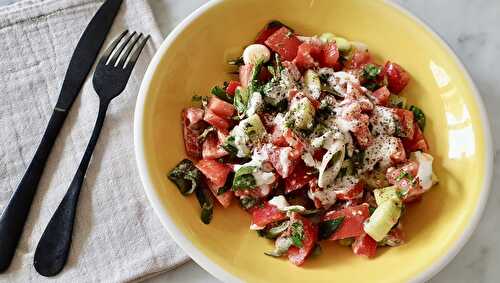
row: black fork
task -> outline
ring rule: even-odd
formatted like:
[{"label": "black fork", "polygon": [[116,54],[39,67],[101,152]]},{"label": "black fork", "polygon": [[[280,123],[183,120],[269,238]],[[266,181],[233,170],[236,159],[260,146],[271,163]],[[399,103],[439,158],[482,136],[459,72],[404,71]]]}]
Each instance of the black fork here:
[{"label": "black fork", "polygon": [[88,166],[103,125],[108,107],[112,99],[118,96],[125,88],[137,60],[149,37],[135,32],[129,34],[127,29],[115,39],[104,53],[96,68],[93,79],[93,86],[100,100],[98,115],[92,135],[76,173],[61,203],[52,217],[39,242],[34,255],[34,267],[42,276],[54,276],[62,270],[67,260],[71,244],[73,228],[78,200],[81,189]]}]

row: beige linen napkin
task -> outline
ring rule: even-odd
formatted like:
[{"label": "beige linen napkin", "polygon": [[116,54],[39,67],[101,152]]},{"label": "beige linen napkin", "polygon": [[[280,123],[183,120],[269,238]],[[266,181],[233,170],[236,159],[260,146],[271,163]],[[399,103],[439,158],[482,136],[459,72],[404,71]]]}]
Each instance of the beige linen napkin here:
[{"label": "beige linen napkin", "polygon": [[[0,275],[0,282],[118,282],[138,280],[169,269],[187,260],[186,256],[170,237],[160,223],[146,199],[135,165],[133,147],[133,112],[140,83],[148,63],[161,41],[161,36],[150,9],[144,0],[125,0],[108,36],[107,43],[125,28],[151,34],[152,39],[144,50],[124,93],[112,102],[81,193],[69,262],[62,273],[51,279],[40,276],[32,266],[33,256],[38,240],[69,185],[88,141],[97,115],[98,98],[94,91],[89,77],[74,105],[56,142],[42,178],[20,243],[14,259],[8,271]],[[57,99],[62,81],[72,53],[81,34],[103,0],[26,0],[10,6],[0,8],[0,212],[3,210],[25,171],[37,147]]]}]

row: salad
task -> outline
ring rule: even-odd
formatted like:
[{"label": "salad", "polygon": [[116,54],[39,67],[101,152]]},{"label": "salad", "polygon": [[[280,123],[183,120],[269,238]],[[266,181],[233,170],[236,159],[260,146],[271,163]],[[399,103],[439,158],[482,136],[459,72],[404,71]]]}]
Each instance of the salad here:
[{"label": "salad", "polygon": [[419,200],[438,180],[433,171],[433,160],[423,133],[426,121],[423,111],[415,105],[408,105],[402,92],[410,82],[410,75],[402,66],[390,61],[380,64],[374,60],[366,45],[327,33],[317,36],[301,36],[284,24],[275,21],[268,24],[258,35],[253,44],[246,46],[240,58],[229,62],[240,77],[214,87],[209,96],[196,96],[192,98],[198,106],[188,107],[182,111],[183,134],[187,156],[167,175],[184,195],[195,194],[201,207],[201,222],[209,224],[213,216],[214,203],[219,203],[224,209],[237,202],[249,214],[249,230],[256,230],[260,236],[276,241],[274,250],[265,252],[267,256],[286,257],[295,265],[302,265],[309,256],[319,253],[321,241],[334,241],[351,248],[356,255],[375,257],[378,246],[399,246],[405,241],[401,219],[409,203]]}]

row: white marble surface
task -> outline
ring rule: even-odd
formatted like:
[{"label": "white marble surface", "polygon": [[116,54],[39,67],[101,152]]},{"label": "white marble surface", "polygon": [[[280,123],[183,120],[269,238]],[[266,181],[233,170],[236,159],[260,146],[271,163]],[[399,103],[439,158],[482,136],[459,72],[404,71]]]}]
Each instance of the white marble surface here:
[{"label": "white marble surface", "polygon": [[[500,62],[500,0],[438,0],[432,1],[410,0],[396,0],[396,2],[407,8],[426,22],[442,36],[453,48],[469,70],[482,95],[489,113],[494,140],[494,148],[497,156],[500,154],[500,101],[500,89],[497,85],[500,81],[500,72],[497,66]],[[430,281],[434,283],[467,283],[500,282],[500,216],[500,194],[498,184],[500,180],[500,162],[497,157],[495,164],[495,174],[491,194],[483,217],[478,228],[470,240],[453,261]],[[166,35],[187,15],[205,2],[205,0],[148,0],[153,7],[161,30]],[[206,272],[191,261],[178,268],[148,280],[147,283],[172,282],[201,283],[219,282]],[[19,0],[0,0],[0,6],[12,3]]]}]

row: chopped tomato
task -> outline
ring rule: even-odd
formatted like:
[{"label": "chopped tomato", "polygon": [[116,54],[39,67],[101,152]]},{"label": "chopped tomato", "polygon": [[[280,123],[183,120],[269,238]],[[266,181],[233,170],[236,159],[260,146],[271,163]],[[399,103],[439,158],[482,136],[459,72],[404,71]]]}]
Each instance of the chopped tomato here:
[{"label": "chopped tomato", "polygon": [[299,159],[304,151],[305,147],[305,144],[303,140],[295,134],[293,132],[291,129],[287,129],[284,134],[284,137],[287,143],[294,149],[292,153],[291,154],[291,158],[294,159]]},{"label": "chopped tomato", "polygon": [[311,42],[306,42],[301,44],[298,48],[296,57],[294,58],[293,62],[299,69],[304,70],[316,67],[320,64],[316,60],[321,57],[322,51],[321,45],[317,43]]},{"label": "chopped tomato", "polygon": [[385,238],[385,241],[388,246],[392,246],[392,247],[401,245],[405,243],[405,239],[406,237],[404,232],[401,228],[400,225],[393,227]]},{"label": "chopped tomato", "polygon": [[375,104],[385,106],[387,106],[389,100],[390,92],[385,85],[372,93],[372,95],[374,98],[374,100]]},{"label": "chopped tomato", "polygon": [[256,38],[255,43],[260,44],[264,44],[267,39],[274,33],[282,27],[284,26],[284,25],[276,21],[272,21],[274,22],[269,23],[265,28],[260,31]]},{"label": "chopped tomato", "polygon": [[399,65],[395,63],[388,61],[384,68],[384,72],[387,77],[388,87],[391,92],[398,94],[407,86],[410,80],[410,76],[408,72],[407,72]]},{"label": "chopped tomato", "polygon": [[196,166],[204,175],[217,189],[223,187],[226,181],[228,174],[233,170],[227,165],[219,162],[215,160],[208,160],[204,159],[197,162]]},{"label": "chopped tomato", "polygon": [[229,207],[234,197],[234,192],[230,190],[225,192],[221,194],[218,194],[218,190],[221,188],[217,186],[214,183],[207,179],[207,184],[212,193],[222,206],[225,208]]},{"label": "chopped tomato", "polygon": [[320,149],[315,150],[313,154],[313,158],[316,160],[320,160],[321,161],[326,153],[328,152],[327,150],[323,148],[318,148]]},{"label": "chopped tomato", "polygon": [[287,218],[285,213],[280,210],[275,206],[270,204],[266,201],[264,201],[261,206],[256,208],[252,210],[252,225],[254,224],[260,227],[264,227],[268,224],[282,220]]},{"label": "chopped tomato", "polygon": [[408,162],[402,164],[397,167],[392,167],[387,170],[386,177],[389,183],[396,186],[401,189],[405,192],[403,199],[404,202],[410,202],[418,198],[425,192],[420,185],[418,178],[416,178],[418,171],[419,166],[417,162],[410,160],[406,161]]},{"label": "chopped tomato", "polygon": [[417,175],[418,171],[418,166],[419,166],[417,162],[412,160],[408,160],[407,162],[396,167],[392,167],[387,170],[386,177],[389,183],[393,185],[397,184],[398,178],[403,178],[407,174],[413,178]]},{"label": "chopped tomato", "polygon": [[393,163],[394,164],[398,164],[403,162],[406,161],[406,153],[402,142],[401,139],[394,137],[394,139],[396,139],[397,143],[394,150],[390,155],[391,160]]},{"label": "chopped tomato", "polygon": [[297,190],[303,187],[308,184],[312,180],[317,178],[310,170],[301,160],[296,166],[292,173],[288,177],[284,179],[285,183],[285,193],[289,193],[293,191]]},{"label": "chopped tomato", "polygon": [[330,211],[323,216],[323,221],[334,220],[344,216],[344,219],[342,223],[332,236],[328,240],[336,240],[348,238],[361,236],[364,232],[363,225],[364,221],[369,217],[369,205],[366,203],[360,204],[362,205],[348,207],[340,210],[334,211]]},{"label": "chopped tomato", "polygon": [[206,109],[205,113],[204,118],[205,121],[219,130],[226,132],[230,125],[230,122],[222,117],[219,116],[209,109]]},{"label": "chopped tomato", "polygon": [[288,250],[288,258],[290,262],[298,266],[302,265],[315,247],[318,237],[318,227],[308,219],[301,216],[297,213],[293,213],[291,217],[291,222],[300,222],[303,227],[303,234],[302,247],[291,246]]},{"label": "chopped tomato", "polygon": [[239,67],[239,78],[241,86],[245,88],[249,86],[248,85],[252,77],[253,67],[253,65],[251,64],[247,64]]},{"label": "chopped tomato", "polygon": [[291,30],[286,27],[281,27],[265,40],[265,44],[272,50],[278,53],[284,61],[291,61],[296,57],[298,48],[301,43],[299,39],[295,36]]},{"label": "chopped tomato", "polygon": [[364,256],[371,258],[375,256],[376,254],[377,246],[377,242],[367,234],[363,232],[363,234],[357,237],[352,245],[352,249],[354,253],[354,254]]},{"label": "chopped tomato", "polygon": [[229,153],[221,147],[222,141],[214,134],[209,134],[203,144],[203,149],[202,153],[203,159],[217,159],[227,155]]},{"label": "chopped tomato", "polygon": [[409,139],[410,138],[405,138],[402,140],[404,147],[408,153],[414,152],[419,150],[428,153],[429,149],[427,142],[420,128],[416,122],[414,122],[413,129],[414,129],[414,133],[413,138]]},{"label": "chopped tomato", "polygon": [[321,57],[320,55],[319,63],[321,67],[329,67],[334,68],[338,67],[339,63],[338,62],[340,55],[339,51],[335,42],[331,42],[323,45],[322,48]]},{"label": "chopped tomato", "polygon": [[226,91],[228,94],[233,95],[234,95],[237,87],[242,85],[241,84],[239,81],[230,81],[227,86]]},{"label": "chopped tomato", "polygon": [[412,139],[414,134],[414,125],[413,127],[414,121],[413,112],[408,110],[397,108],[392,109],[392,110],[396,119],[398,120],[398,125],[396,135],[398,136],[407,138]]},{"label": "chopped tomato", "polygon": [[293,150],[291,147],[281,147],[273,146],[268,154],[269,156],[269,160],[277,172],[281,177],[286,178],[293,173],[297,162],[292,158],[291,154]]},{"label": "chopped tomato", "polygon": [[351,200],[359,198],[363,195],[364,187],[364,186],[363,182],[359,181],[355,184],[341,191],[337,191],[336,198],[339,200]]},{"label": "chopped tomato", "polygon": [[196,159],[200,158],[202,154],[202,146],[198,138],[199,134],[202,129],[199,129],[200,122],[203,122],[199,118],[200,116],[203,117],[203,110],[198,108],[187,108],[182,111],[183,131],[183,136],[186,153],[189,157]]},{"label": "chopped tomato", "polygon": [[356,50],[352,57],[346,64],[346,69],[359,69],[370,63],[372,60],[370,53],[368,51],[364,51]]},{"label": "chopped tomato", "polygon": [[185,117],[187,118],[188,126],[193,129],[197,128],[197,126],[202,120],[203,122],[204,111],[203,109],[194,107],[190,107],[185,109]]},{"label": "chopped tomato", "polygon": [[274,126],[271,132],[271,140],[274,145],[281,146],[287,146],[288,144],[286,141],[285,137],[283,136],[283,132],[276,126]]},{"label": "chopped tomato", "polygon": [[372,144],[373,140],[373,136],[371,134],[368,126],[367,123],[361,123],[351,131],[356,139],[356,140],[360,147],[365,148]]},{"label": "chopped tomato", "polygon": [[209,109],[214,113],[219,116],[225,119],[230,119],[234,115],[236,111],[235,107],[231,104],[227,102],[222,100],[215,96],[211,96],[209,101],[208,104],[208,109]]}]

